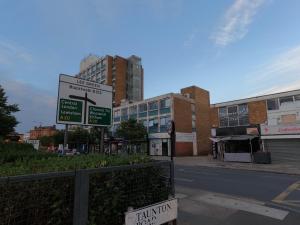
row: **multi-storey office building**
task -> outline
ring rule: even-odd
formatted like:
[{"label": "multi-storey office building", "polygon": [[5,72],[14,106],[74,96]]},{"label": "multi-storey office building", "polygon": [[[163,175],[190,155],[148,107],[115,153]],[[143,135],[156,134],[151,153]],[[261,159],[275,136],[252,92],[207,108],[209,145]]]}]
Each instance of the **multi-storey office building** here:
[{"label": "multi-storey office building", "polygon": [[[291,91],[268,95],[238,100],[215,104],[211,105],[211,120],[213,141],[218,143],[217,147],[222,152],[226,147],[225,158],[229,156],[228,160],[239,160],[244,161],[251,160],[251,151],[262,150],[271,152],[272,159],[276,160],[293,161],[300,161],[300,90]],[[233,155],[230,153],[239,153]]]},{"label": "multi-storey office building", "polygon": [[118,107],[123,99],[133,102],[143,100],[143,72],[143,68],[141,62],[141,58],[133,55],[128,58],[124,58],[119,56],[115,56],[113,57],[108,55],[100,57],[94,55],[90,55],[82,60],[80,66],[80,72],[76,76],[76,77],[112,86],[113,90],[113,105]]},{"label": "multi-storey office building", "polygon": [[144,124],[149,134],[150,146],[150,155],[170,155],[170,138],[167,129],[171,120],[174,120],[176,129],[176,156],[181,156],[204,155],[209,153],[211,147],[209,138],[210,134],[209,114],[210,110],[209,92],[198,87],[192,86],[181,90],[181,94],[170,93],[141,101],[133,103],[127,103],[123,104],[119,107],[114,108],[113,117],[113,131],[115,131],[121,122],[133,118]]}]

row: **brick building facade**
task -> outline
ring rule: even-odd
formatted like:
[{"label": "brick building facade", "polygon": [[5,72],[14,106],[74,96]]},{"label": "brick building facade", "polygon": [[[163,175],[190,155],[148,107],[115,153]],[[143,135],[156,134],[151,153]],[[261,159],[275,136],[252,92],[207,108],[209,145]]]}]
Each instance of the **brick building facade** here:
[{"label": "brick building facade", "polygon": [[150,148],[150,155],[170,155],[170,139],[167,131],[170,121],[174,119],[176,130],[176,139],[175,152],[176,156],[207,155],[210,149],[210,129],[209,120],[205,120],[202,118],[209,118],[209,111],[210,107],[209,96],[209,92],[195,86],[182,89],[180,94],[171,93],[133,103],[126,103],[118,107],[114,108],[113,123],[113,131],[115,131],[121,122],[133,118],[144,124],[149,134]]},{"label": "brick building facade", "polygon": [[112,86],[113,90],[113,106],[119,106],[122,100],[127,100],[131,102],[143,100],[144,82],[144,71],[141,62],[141,58],[137,56],[133,55],[127,58],[124,58],[120,56],[112,56],[108,55],[101,57],[91,55],[82,60],[80,67],[80,71],[75,77],[100,83]]},{"label": "brick building facade", "polygon": [[[244,144],[243,147],[233,147],[229,145],[238,139],[239,143],[243,140],[251,143],[250,140],[256,140],[255,149],[249,149],[243,152],[256,151],[270,151],[274,160],[300,161],[300,90],[292,91],[279,93],[232,101],[222,103],[212,104],[210,111],[210,118],[212,130],[212,139],[215,143],[225,139],[223,148],[230,149],[228,152],[238,151],[242,152],[240,148],[248,149]],[[219,147],[214,146],[214,150]],[[252,132],[256,129],[256,132]]]},{"label": "brick building facade", "polygon": [[36,140],[40,138],[40,137],[47,136],[53,136],[57,131],[56,126],[54,125],[52,126],[44,126],[34,127],[34,129],[30,130],[30,135],[29,139],[34,140]]}]

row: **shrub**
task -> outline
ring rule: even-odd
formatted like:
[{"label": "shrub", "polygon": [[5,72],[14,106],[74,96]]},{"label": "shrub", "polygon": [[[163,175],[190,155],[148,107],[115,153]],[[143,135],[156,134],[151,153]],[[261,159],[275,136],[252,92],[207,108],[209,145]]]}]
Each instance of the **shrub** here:
[{"label": "shrub", "polygon": [[[124,213],[128,207],[138,208],[167,199],[170,192],[169,173],[162,167],[157,167],[151,166],[140,168],[133,168],[126,170],[119,170],[112,172],[96,172],[90,175],[89,190],[89,204],[88,225],[94,225],[98,224],[107,225],[115,225],[124,224]],[[5,182],[0,182],[0,225],[9,224],[15,225],[20,224],[27,224],[36,225],[40,224],[55,225],[66,224],[71,225],[73,221],[74,195],[74,187],[75,181],[73,176],[68,177],[64,177],[17,181],[10,181],[11,178],[5,179]],[[0,176],[8,176],[59,171],[66,171],[82,169],[126,165],[151,162],[150,158],[141,155],[121,156],[90,155],[70,156],[59,157],[54,154],[43,154],[29,149],[25,151],[17,148],[16,152],[23,151],[23,156],[6,157],[5,163],[0,166]],[[1,149],[1,154],[5,153]]]}]

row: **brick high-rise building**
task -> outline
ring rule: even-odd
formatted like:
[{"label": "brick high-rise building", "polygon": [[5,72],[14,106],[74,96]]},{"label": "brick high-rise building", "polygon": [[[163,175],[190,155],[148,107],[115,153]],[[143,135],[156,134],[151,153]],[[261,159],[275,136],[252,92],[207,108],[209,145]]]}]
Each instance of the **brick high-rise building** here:
[{"label": "brick high-rise building", "polygon": [[114,133],[122,121],[126,121],[130,118],[136,119],[145,126],[149,134],[150,151],[150,155],[161,155],[165,156],[170,155],[171,151],[170,144],[170,137],[167,131],[171,120],[175,121],[176,135],[175,156],[207,155],[211,151],[210,132],[210,123],[209,119],[210,115],[210,105],[209,92],[196,86],[192,86],[181,89],[181,93],[169,93],[141,101],[132,103],[125,103],[118,107],[114,108],[113,115],[113,131]]},{"label": "brick high-rise building", "polygon": [[76,77],[112,86],[113,90],[113,106],[119,106],[122,100],[126,100],[130,102],[140,101],[143,100],[144,78],[143,72],[143,68],[141,64],[141,58],[134,55],[130,56],[129,58],[125,58],[118,56],[113,57],[108,55],[100,57],[94,55],[90,55],[83,59],[80,64],[80,72],[76,76]]}]

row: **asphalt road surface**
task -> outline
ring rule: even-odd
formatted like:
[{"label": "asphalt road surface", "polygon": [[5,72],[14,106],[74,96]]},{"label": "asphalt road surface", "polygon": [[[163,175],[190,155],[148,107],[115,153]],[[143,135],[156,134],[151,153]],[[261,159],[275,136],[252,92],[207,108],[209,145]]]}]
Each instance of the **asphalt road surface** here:
[{"label": "asphalt road surface", "polygon": [[271,224],[290,225],[300,225],[300,176],[241,170],[237,170],[218,168],[213,168],[194,166],[183,166],[175,165],[175,185],[177,197],[179,198],[179,219],[178,224],[183,225],[228,225],[249,225],[260,224],[267,225]]}]

